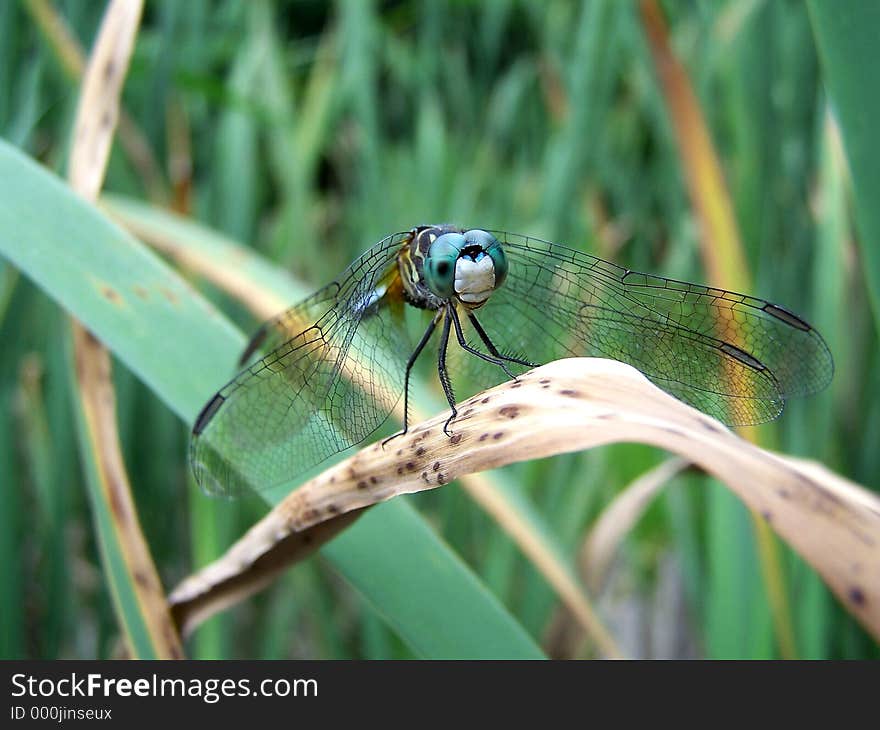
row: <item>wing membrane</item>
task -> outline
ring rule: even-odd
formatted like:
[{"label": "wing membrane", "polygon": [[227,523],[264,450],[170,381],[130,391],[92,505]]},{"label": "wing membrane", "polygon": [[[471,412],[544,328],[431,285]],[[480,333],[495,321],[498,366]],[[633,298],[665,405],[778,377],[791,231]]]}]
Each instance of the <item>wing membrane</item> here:
[{"label": "wing membrane", "polygon": [[[769,421],[779,415],[787,397],[815,393],[829,384],[834,366],[825,342],[808,323],[782,307],[747,295],[636,272],[557,244],[495,230],[509,261],[508,279],[476,314],[498,351],[536,364],[567,356],[601,356],[628,362],[673,395],[726,423],[740,425]],[[269,353],[255,360],[215,395],[196,420],[191,443],[191,461],[199,484],[210,493],[232,495],[246,488],[262,489],[291,479],[334,454],[363,440],[386,420],[402,393],[407,355],[412,351],[403,320],[397,254],[410,234],[398,233],[383,239],[352,264],[337,280],[262,326],[245,351],[241,360],[250,362],[260,348]],[[505,380],[504,372],[450,344],[450,372],[455,380],[469,376],[482,387]],[[487,349],[465,316],[462,322],[471,345]],[[509,370],[520,373],[526,367],[510,364]]]},{"label": "wing membrane", "polygon": [[247,361],[258,348],[269,352],[246,367],[213,398],[196,421],[191,442],[191,461],[198,483],[208,493],[232,496],[247,488],[261,490],[289,480],[336,453],[364,439],[384,422],[402,393],[405,359],[399,356],[409,348],[405,329],[396,322],[403,304],[395,297],[393,287],[397,274],[397,253],[408,234],[399,233],[382,240],[354,262],[337,280],[263,325],[242,356]]},{"label": "wing membrane", "polygon": [[565,356],[599,356],[622,360],[639,369],[658,385],[688,403],[729,424],[742,425],[769,421],[780,414],[786,397],[816,393],[829,383],[834,368],[825,342],[810,325],[786,309],[754,297],[637,272],[556,244],[505,232],[492,231],[503,245],[510,265],[507,280],[477,315],[499,349],[538,363]]}]

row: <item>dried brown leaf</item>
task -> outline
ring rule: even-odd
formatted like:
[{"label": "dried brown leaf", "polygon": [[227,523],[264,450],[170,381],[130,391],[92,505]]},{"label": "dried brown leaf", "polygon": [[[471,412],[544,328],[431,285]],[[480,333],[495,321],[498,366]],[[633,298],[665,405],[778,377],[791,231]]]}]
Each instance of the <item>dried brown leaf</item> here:
[{"label": "dried brown leaf", "polygon": [[[86,436],[95,455],[96,475],[108,506],[115,535],[156,652],[160,657],[179,658],[183,656],[180,640],[173,624],[162,586],[140,527],[121,452],[116,424],[115,399],[109,352],[80,324],[71,317],[78,391],[86,428]],[[103,183],[119,110],[120,98],[142,11],[142,0],[114,0],[107,9],[86,67],[75,121],[69,168],[69,179],[72,189],[87,200],[95,201]]]},{"label": "dried brown leaf", "polygon": [[720,479],[814,567],[844,604],[876,637],[880,637],[880,501],[875,495],[815,464],[780,456],[748,443],[717,422],[657,388],[635,369],[616,361],[584,358],[555,361],[461,403],[452,438],[442,432],[446,414],[439,414],[384,445],[377,443],[325,471],[288,496],[221,559],[183,584],[170,598],[175,604],[195,599],[191,586],[210,591],[210,580],[198,580],[231,560],[225,574],[247,570],[291,533],[301,533],[326,521],[399,495],[434,489],[464,475],[508,464],[618,442],[642,442],[675,452]]},{"label": "dried brown leaf", "polygon": [[638,521],[659,491],[678,473],[689,466],[689,462],[683,458],[674,457],[649,470],[622,490],[603,511],[590,530],[581,553],[581,561],[586,578],[587,584],[594,593],[599,592],[618,546]]}]

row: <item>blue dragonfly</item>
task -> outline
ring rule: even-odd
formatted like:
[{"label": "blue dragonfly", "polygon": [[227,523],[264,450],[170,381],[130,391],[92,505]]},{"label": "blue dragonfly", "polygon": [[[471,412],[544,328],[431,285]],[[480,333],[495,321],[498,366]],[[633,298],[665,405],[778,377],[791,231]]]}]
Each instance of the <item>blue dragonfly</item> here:
[{"label": "blue dragonfly", "polygon": [[[833,360],[825,341],[807,321],[783,306],[743,294],[638,272],[558,244],[507,232],[428,224],[386,237],[367,250],[334,281],[259,328],[241,357],[242,370],[205,404],[193,427],[190,456],[197,483],[210,494],[233,495],[247,488],[261,490],[292,479],[339,452],[365,440],[385,422],[402,397],[404,401],[404,433],[407,429],[409,384],[416,360],[433,341],[438,378],[451,410],[445,429],[450,434],[457,414],[453,380],[464,361],[470,376],[486,387],[516,376],[533,366],[563,357],[596,356],[625,361],[674,396],[729,425],[757,424],[778,418],[788,397],[814,394],[827,386],[833,374]],[[403,316],[407,307],[423,311],[424,333],[413,345]]]}]

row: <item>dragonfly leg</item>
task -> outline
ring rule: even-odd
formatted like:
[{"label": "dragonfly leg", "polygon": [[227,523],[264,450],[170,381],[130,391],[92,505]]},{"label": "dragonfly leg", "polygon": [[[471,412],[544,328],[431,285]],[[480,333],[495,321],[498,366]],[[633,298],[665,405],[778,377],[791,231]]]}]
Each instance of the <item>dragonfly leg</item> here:
[{"label": "dragonfly leg", "polygon": [[[444,433],[448,436],[452,435],[448,428],[450,424],[456,417],[458,413],[455,404],[455,398],[451,383],[446,366],[446,358],[450,329],[451,320],[456,323],[458,322],[455,314],[454,305],[448,304],[446,308],[438,356],[438,370],[439,378],[451,410],[451,414],[444,425]],[[461,326],[457,324],[457,329]]]},{"label": "dragonfly leg", "polygon": [[[510,379],[516,380],[516,376],[510,371],[505,362],[506,358],[499,356],[496,351],[492,355],[488,355],[470,346],[464,337],[459,318],[454,306],[450,304],[450,315],[455,326],[456,336],[460,346],[466,351],[484,360],[500,367]],[[493,344],[490,349],[495,349]]]},{"label": "dragonfly leg", "polygon": [[440,311],[433,318],[413,352],[408,359],[405,372],[404,395],[404,418],[402,431],[395,434],[382,441],[383,448],[386,443],[399,436],[406,434],[408,430],[408,405],[409,385],[411,370],[422,351],[430,339],[435,329],[440,316]]},{"label": "dragonfly leg", "polygon": [[539,363],[534,363],[514,357],[501,354],[497,349],[477,319],[473,312],[468,312],[468,317],[471,323],[485,345],[492,355],[502,360],[522,365],[526,367],[538,367]]}]

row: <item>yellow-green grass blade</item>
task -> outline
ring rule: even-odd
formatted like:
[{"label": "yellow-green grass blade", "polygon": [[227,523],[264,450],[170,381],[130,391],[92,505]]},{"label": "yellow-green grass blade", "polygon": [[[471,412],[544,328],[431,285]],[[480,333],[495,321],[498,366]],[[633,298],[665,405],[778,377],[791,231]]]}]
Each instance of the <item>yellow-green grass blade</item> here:
[{"label": "yellow-green grass blade", "polygon": [[880,26],[880,4],[869,2],[849,2],[839,3],[810,0],[808,4],[813,30],[817,41],[824,80],[832,101],[833,111],[839,122],[844,146],[852,177],[860,248],[866,285],[874,313],[875,326],[880,330],[880,210],[877,205],[880,194],[880,149],[877,142],[877,130],[880,123],[880,100],[876,93],[877,30]]}]

